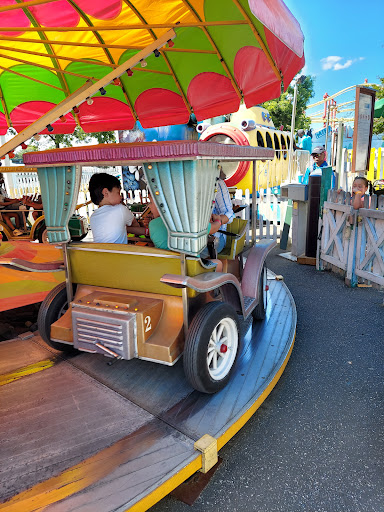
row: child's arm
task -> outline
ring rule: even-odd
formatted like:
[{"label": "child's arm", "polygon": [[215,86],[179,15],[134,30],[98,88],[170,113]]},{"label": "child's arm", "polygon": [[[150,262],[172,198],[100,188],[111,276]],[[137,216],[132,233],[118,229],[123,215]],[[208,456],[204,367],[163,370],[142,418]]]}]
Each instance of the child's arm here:
[{"label": "child's arm", "polygon": [[142,227],[138,222],[136,218],[135,217],[129,227],[128,225],[126,228],[128,233],[136,235],[148,235],[149,237],[149,233],[148,228]]},{"label": "child's arm", "polygon": [[357,191],[354,195],[352,201],[352,205],[355,210],[359,209],[363,205],[362,201],[363,199],[363,195],[361,191]]},{"label": "child's arm", "polygon": [[211,226],[208,234],[213,234],[215,233],[221,228],[222,224],[221,220],[220,215],[214,214],[212,214],[211,219]]}]

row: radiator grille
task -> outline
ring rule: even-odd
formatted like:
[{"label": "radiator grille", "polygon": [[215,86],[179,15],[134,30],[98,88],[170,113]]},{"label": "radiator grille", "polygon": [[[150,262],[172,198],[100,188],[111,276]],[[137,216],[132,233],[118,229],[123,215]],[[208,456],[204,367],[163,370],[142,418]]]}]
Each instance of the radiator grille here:
[{"label": "radiator grille", "polygon": [[95,345],[98,343],[113,351],[125,359],[130,359],[136,356],[136,315],[128,312],[121,313],[117,313],[105,311],[91,307],[87,308],[82,307],[80,308],[73,307],[72,317],[73,323],[74,346],[80,350],[94,352],[98,352],[106,355],[106,351]]}]

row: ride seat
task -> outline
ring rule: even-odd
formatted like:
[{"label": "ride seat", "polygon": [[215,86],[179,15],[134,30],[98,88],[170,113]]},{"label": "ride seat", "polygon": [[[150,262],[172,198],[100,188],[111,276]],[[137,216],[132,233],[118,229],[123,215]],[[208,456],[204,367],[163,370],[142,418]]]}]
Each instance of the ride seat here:
[{"label": "ride seat", "polygon": [[[161,277],[165,274],[182,274],[182,255],[176,252],[148,247],[123,244],[80,242],[68,244],[68,257],[72,283],[80,284],[166,295],[181,296],[181,290],[169,286],[160,282]],[[199,258],[186,256],[186,275],[191,276],[214,271],[214,266],[205,267]],[[197,294],[192,290],[188,290],[191,296]]]},{"label": "ride seat", "polygon": [[236,233],[236,236],[227,235],[226,244],[224,248],[218,256],[219,259],[234,259],[244,248],[245,241],[246,237],[246,233],[248,221],[235,217],[231,223],[227,225],[227,230],[232,233]]}]

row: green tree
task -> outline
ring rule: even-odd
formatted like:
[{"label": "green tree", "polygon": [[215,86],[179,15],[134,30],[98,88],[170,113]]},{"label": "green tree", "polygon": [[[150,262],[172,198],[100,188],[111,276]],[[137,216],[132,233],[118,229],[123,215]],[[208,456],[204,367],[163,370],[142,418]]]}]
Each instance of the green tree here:
[{"label": "green tree", "polygon": [[[373,134],[384,134],[384,117],[379,117],[381,118],[375,118],[373,122]],[[379,77],[380,83],[379,85],[373,86],[376,90],[376,99],[380,99],[384,98],[384,77]]]},{"label": "green tree", "polygon": [[88,144],[92,143],[95,138],[98,144],[107,143],[117,143],[114,131],[99,132],[91,133],[85,133],[82,128],[77,126],[72,134],[54,134],[42,135],[38,141],[33,138],[31,139],[27,148],[22,150],[20,146],[15,153],[15,158],[22,158],[22,155],[26,152],[37,151],[45,149],[68,147],[72,147],[74,144],[79,145],[79,143]]},{"label": "green tree", "polygon": [[[283,126],[285,130],[291,130],[292,112],[292,105],[294,93],[294,88],[290,85],[286,91],[277,99],[265,102],[262,106],[268,110],[276,128]],[[314,95],[314,77],[310,76],[306,76],[298,85],[295,122],[295,128],[308,129],[311,123],[310,119],[305,114],[306,107],[309,101]]]},{"label": "green tree", "polygon": [[90,133],[85,133],[81,127],[77,126],[72,134],[50,134],[43,137],[50,138],[56,148],[65,147],[72,147],[74,143],[78,144],[80,142],[88,144],[92,142],[92,138],[96,139],[98,143],[111,143],[116,142],[115,132],[111,131]]}]

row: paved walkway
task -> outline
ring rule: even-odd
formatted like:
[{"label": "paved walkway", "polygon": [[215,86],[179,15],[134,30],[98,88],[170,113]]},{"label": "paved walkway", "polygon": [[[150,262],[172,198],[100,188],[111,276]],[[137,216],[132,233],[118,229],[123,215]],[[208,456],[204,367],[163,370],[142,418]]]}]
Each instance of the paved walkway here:
[{"label": "paved walkway", "polygon": [[249,422],[220,452],[223,462],[198,500],[190,507],[169,496],[151,508],[152,512],[335,512],[384,512],[384,463],[383,432],[384,320],[383,293],[369,288],[350,289],[333,273],[320,273],[312,266],[301,266],[276,255],[281,251],[276,249],[269,259],[268,265],[276,274],[282,274],[296,302],[298,317],[297,335],[293,352],[284,374],[267,400]]}]

